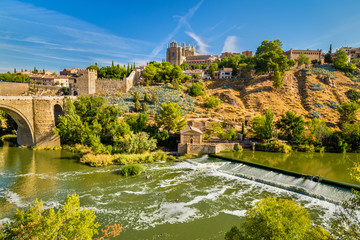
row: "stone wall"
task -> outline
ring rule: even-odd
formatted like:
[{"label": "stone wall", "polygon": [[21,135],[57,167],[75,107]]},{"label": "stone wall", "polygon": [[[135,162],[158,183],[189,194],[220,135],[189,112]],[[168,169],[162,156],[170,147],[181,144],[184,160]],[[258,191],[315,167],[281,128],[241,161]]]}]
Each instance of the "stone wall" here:
[{"label": "stone wall", "polygon": [[126,92],[126,80],[124,79],[108,79],[100,78],[102,79],[97,79],[95,83],[96,89],[96,93],[109,93]]},{"label": "stone wall", "polygon": [[73,78],[69,80],[69,84],[70,92],[73,95],[90,95],[95,93],[96,91],[96,85],[95,83],[97,79],[97,72],[96,70],[88,69],[90,70],[84,69],[82,69],[78,71],[78,76]]},{"label": "stone wall", "polygon": [[5,82],[0,82],[0,96],[16,96],[21,95],[26,92],[29,91],[29,84],[27,83],[23,83]]},{"label": "stone wall", "polygon": [[197,155],[200,154],[215,154],[225,150],[233,150],[237,148],[240,144],[238,143],[219,143],[215,144],[178,144],[178,152],[181,154],[187,154],[185,153]]}]

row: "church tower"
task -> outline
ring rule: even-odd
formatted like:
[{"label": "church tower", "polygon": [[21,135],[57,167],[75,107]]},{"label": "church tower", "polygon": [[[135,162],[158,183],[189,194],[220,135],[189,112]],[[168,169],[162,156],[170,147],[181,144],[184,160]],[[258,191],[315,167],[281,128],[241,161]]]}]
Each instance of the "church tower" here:
[{"label": "church tower", "polygon": [[199,52],[196,51],[196,47],[195,46],[191,47],[190,44],[188,48],[185,44],[184,42],[182,46],[181,45],[174,41],[173,41],[167,46],[166,61],[172,64],[174,64],[178,66],[182,64],[188,56],[195,56],[199,55]]}]

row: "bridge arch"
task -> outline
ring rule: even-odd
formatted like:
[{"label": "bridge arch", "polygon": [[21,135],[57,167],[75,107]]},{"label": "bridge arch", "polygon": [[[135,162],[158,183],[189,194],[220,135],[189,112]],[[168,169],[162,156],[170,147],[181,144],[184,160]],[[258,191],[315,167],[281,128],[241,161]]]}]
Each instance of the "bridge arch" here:
[{"label": "bridge arch", "polygon": [[31,146],[35,145],[35,139],[33,125],[25,115],[23,114],[17,109],[11,106],[3,104],[0,103],[0,110],[4,111],[6,113],[16,122],[18,126],[17,133],[17,141],[19,145],[22,145]]}]

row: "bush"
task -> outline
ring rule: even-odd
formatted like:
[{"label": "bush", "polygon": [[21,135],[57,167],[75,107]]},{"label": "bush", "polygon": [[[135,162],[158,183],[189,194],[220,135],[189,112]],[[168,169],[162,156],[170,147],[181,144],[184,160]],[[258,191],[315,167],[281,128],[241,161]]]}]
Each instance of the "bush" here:
[{"label": "bush", "polygon": [[80,158],[80,161],[81,163],[89,165],[93,167],[99,167],[106,166],[114,164],[114,162],[117,158],[117,155],[100,154],[96,155],[92,153],[88,153]]},{"label": "bush", "polygon": [[133,101],[136,102],[140,101],[140,96],[138,92],[134,92],[136,93],[133,93],[132,97],[133,95]]},{"label": "bush", "polygon": [[188,91],[189,95],[193,96],[195,97],[204,95],[203,88],[203,86],[202,85],[198,83],[195,83],[190,86],[192,87],[188,87]]},{"label": "bush", "polygon": [[312,83],[311,85],[310,83],[309,89],[313,91],[320,91],[324,90],[324,87],[319,83]]},{"label": "bush", "polygon": [[129,165],[126,165],[122,167],[121,166],[120,173],[121,175],[126,176],[136,176],[141,174],[144,169],[142,165],[138,164],[133,164]]},{"label": "bush", "polygon": [[250,240],[267,239],[288,239],[311,240],[321,240],[332,239],[329,232],[313,224],[310,218],[308,211],[292,200],[273,198],[269,197],[256,202],[246,213],[246,218],[242,232],[235,227],[232,228],[230,232],[226,233],[225,240],[235,240],[246,239]]},{"label": "bush", "polygon": [[304,152],[315,152],[315,148],[314,145],[310,144],[311,145],[298,145],[296,148],[297,151]]},{"label": "bush", "polygon": [[146,92],[144,96],[144,101],[150,103],[150,101],[151,103],[150,98],[147,92]]},{"label": "bush", "polygon": [[320,118],[321,116],[321,114],[316,111],[312,112],[310,112],[309,115],[313,118]]},{"label": "bush", "polygon": [[256,146],[258,149],[259,150],[273,152],[278,152],[287,153],[292,151],[292,150],[291,146],[285,143],[277,141],[271,141],[273,142],[262,144],[257,144]]},{"label": "bush", "polygon": [[337,109],[341,106],[339,105],[335,102],[336,101],[329,100],[328,101],[328,106],[333,109]]},{"label": "bush", "polygon": [[44,211],[43,202],[36,199],[34,205],[27,210],[18,210],[10,223],[4,225],[3,229],[1,229],[2,237],[4,239],[91,239],[94,235],[98,234],[99,223],[94,221],[96,217],[93,209],[87,209],[80,206],[79,195],[75,194],[66,197],[64,205],[63,204],[57,212],[53,208],[49,208]]},{"label": "bush", "polygon": [[142,111],[144,112],[148,111],[148,107],[146,103],[144,101],[141,106],[142,106]]},{"label": "bush", "polygon": [[347,96],[349,100],[354,101],[358,101],[358,100],[360,97],[360,92],[355,90],[356,89],[351,89],[346,92],[346,96]]},{"label": "bush", "polygon": [[210,108],[215,108],[220,104],[223,102],[219,99],[213,96],[211,96],[206,98],[205,99],[205,107]]}]

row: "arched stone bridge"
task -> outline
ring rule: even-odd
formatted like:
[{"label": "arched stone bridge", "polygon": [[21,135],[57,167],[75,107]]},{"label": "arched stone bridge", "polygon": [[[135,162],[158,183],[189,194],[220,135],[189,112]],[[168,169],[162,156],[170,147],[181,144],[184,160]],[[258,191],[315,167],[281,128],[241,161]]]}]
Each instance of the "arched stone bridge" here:
[{"label": "arched stone bridge", "polygon": [[18,126],[17,133],[17,140],[19,145],[32,146],[55,146],[60,145],[60,137],[54,134],[55,124],[58,120],[58,116],[63,114],[63,110],[66,104],[66,97],[41,97],[19,96],[0,96],[0,109],[10,115],[14,119]]}]

